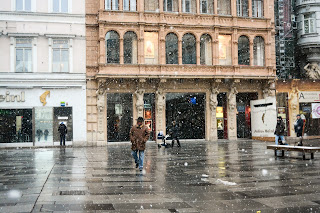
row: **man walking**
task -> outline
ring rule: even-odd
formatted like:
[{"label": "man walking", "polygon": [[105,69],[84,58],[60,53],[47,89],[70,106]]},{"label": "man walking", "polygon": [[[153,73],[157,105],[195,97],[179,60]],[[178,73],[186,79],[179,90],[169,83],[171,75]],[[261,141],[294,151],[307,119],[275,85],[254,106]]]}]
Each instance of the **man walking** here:
[{"label": "man walking", "polygon": [[172,124],[172,128],[170,130],[171,135],[172,139],[172,148],[174,145],[174,141],[177,141],[177,146],[180,147],[179,134],[179,127],[176,122],[177,121],[173,121]]},{"label": "man walking", "polygon": [[130,138],[132,145],[131,150],[132,148],[132,153],[131,153],[134,159],[136,164],[136,168],[140,167],[139,168],[139,170],[142,171],[143,169],[144,152],[146,145],[147,140],[149,139],[150,133],[148,129],[148,127],[143,124],[144,120],[141,116],[137,120],[137,124],[132,127],[130,131]]},{"label": "man walking", "polygon": [[299,113],[297,116],[297,119],[294,125],[294,127],[297,137],[301,138],[300,139],[298,145],[299,146],[303,146],[302,141],[303,124],[303,119],[302,121],[301,116]]},{"label": "man walking", "polygon": [[65,137],[67,133],[67,128],[66,126],[62,121],[59,126],[58,130],[60,134],[60,146],[63,146],[61,145],[65,146]]},{"label": "man walking", "polygon": [[281,116],[280,115],[277,119],[277,123],[276,128],[274,134],[275,132],[275,144],[278,145],[279,137],[281,140],[281,144],[279,145],[285,144],[285,140],[284,136],[285,126]]}]

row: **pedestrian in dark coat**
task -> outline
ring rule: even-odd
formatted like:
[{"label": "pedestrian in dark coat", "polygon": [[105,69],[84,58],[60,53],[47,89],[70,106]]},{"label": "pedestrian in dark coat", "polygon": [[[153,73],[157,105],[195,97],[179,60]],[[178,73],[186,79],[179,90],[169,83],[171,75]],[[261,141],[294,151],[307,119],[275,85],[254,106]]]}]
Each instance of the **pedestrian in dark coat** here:
[{"label": "pedestrian in dark coat", "polygon": [[277,123],[274,134],[275,134],[275,144],[278,145],[278,141],[280,137],[282,143],[284,144],[285,142],[284,134],[285,130],[285,125],[283,121],[281,116],[280,115],[277,119]]},{"label": "pedestrian in dark coat", "polygon": [[301,118],[301,116],[299,113],[297,116],[297,119],[294,125],[294,127],[297,137],[301,138],[300,139],[298,146],[302,146],[303,145],[302,142],[303,125],[304,122],[303,121]]},{"label": "pedestrian in dark coat", "polygon": [[172,124],[172,129],[171,127],[170,132],[172,139],[172,146],[173,148],[174,144],[175,139],[177,142],[177,146],[180,147],[181,145],[180,146],[179,135],[179,127],[176,122],[177,121],[173,121]]},{"label": "pedestrian in dark coat", "polygon": [[[149,139],[150,133],[148,129],[148,127],[143,124],[144,120],[141,116],[137,120],[137,124],[132,127],[130,131],[130,139],[132,144],[131,149],[132,149],[132,153],[131,153],[134,159],[136,164],[136,168],[138,168],[138,166],[141,172],[143,169],[144,152],[145,150],[147,140]],[[139,153],[139,157],[138,155]]]},{"label": "pedestrian in dark coat", "polygon": [[58,130],[60,134],[60,146],[63,146],[61,145],[65,146],[65,137],[67,133],[67,129],[66,125],[62,122],[61,123],[59,126]]}]

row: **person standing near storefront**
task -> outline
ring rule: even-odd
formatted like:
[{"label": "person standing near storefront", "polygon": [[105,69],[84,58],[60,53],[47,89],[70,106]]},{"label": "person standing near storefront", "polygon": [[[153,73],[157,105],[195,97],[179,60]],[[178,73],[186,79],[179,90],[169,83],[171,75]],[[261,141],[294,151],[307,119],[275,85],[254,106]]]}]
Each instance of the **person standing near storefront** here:
[{"label": "person standing near storefront", "polygon": [[47,140],[49,133],[48,129],[45,129],[44,134],[45,141],[47,141]]},{"label": "person standing near storefront", "polygon": [[285,140],[284,136],[285,126],[281,116],[280,115],[277,119],[277,123],[276,128],[274,133],[275,135],[275,144],[278,145],[279,139],[280,138],[281,140],[281,144],[279,145],[281,145],[285,144]]},{"label": "person standing near storefront", "polygon": [[61,145],[65,146],[65,139],[67,132],[67,128],[66,126],[62,121],[59,126],[58,130],[60,134],[60,146],[63,146]]},{"label": "person standing near storefront", "polygon": [[176,122],[175,119],[172,123],[172,129],[171,127],[170,132],[172,139],[172,148],[174,145],[174,141],[177,141],[177,146],[180,147],[181,145],[180,146],[179,135],[179,127]]},{"label": "person standing near storefront", "polygon": [[303,119],[302,121],[301,116],[299,113],[297,116],[297,120],[295,122],[294,127],[297,137],[301,138],[299,140],[298,146],[303,146],[302,141],[303,124]]},{"label": "person standing near storefront", "polygon": [[130,131],[130,140],[132,144],[132,148],[131,146],[132,151],[131,153],[134,159],[136,164],[136,168],[140,167],[139,168],[139,170],[142,171],[143,169],[144,153],[146,145],[147,140],[149,139],[150,133],[147,127],[143,124],[144,120],[141,116],[137,120],[137,124],[132,127]]}]

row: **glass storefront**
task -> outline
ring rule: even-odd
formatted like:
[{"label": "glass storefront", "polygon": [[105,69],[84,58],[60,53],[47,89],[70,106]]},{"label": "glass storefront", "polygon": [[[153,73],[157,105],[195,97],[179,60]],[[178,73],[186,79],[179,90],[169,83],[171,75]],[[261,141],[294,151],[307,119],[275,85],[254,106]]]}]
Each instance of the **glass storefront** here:
[{"label": "glass storefront", "polygon": [[43,144],[51,145],[52,143],[60,141],[60,135],[58,131],[59,124],[63,121],[67,125],[68,133],[66,139],[68,141],[73,141],[73,130],[72,107],[36,107],[31,109],[0,109],[0,143],[13,143],[34,142],[36,145]]},{"label": "glass storefront", "polygon": [[285,125],[285,135],[289,136],[290,131],[288,131],[289,122],[288,108],[288,93],[278,93],[276,94],[277,112],[277,116],[281,116]]},{"label": "glass storefront", "polygon": [[28,142],[32,142],[32,130],[33,132],[32,125],[32,109],[0,109],[0,143],[15,143]]},{"label": "glass storefront", "polygon": [[38,142],[53,142],[53,109],[50,107],[38,107],[36,108],[35,109],[35,141]]},{"label": "glass storefront", "polygon": [[204,93],[167,93],[166,96],[166,128],[168,133],[171,127],[172,129],[172,121],[175,120],[179,126],[180,132],[180,139],[205,139],[205,106],[206,102]]},{"label": "glass storefront", "polygon": [[129,133],[133,123],[133,95],[130,93],[115,93],[111,94],[107,94],[107,126],[108,138],[108,142],[113,142],[128,141],[130,140]]},{"label": "glass storefront", "polygon": [[[312,103],[300,103],[299,106],[299,112],[302,116],[302,113],[305,117],[305,121],[304,134],[306,134],[308,136],[316,136],[320,135],[320,119],[315,117],[312,117]],[[294,120],[293,122],[295,122]]]}]

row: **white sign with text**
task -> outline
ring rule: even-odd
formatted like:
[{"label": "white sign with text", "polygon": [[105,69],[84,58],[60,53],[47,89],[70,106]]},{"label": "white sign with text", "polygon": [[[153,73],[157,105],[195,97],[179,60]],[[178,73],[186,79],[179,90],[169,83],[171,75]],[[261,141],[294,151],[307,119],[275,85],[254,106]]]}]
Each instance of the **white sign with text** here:
[{"label": "white sign with text", "polygon": [[303,91],[299,92],[299,103],[309,103],[320,102],[320,91]]},{"label": "white sign with text", "polygon": [[251,109],[251,123],[252,137],[274,137],[274,132],[276,125],[277,119],[276,102],[276,98],[274,97],[266,97],[268,98],[264,99],[250,101]]}]

